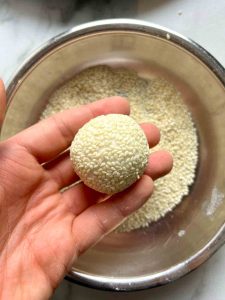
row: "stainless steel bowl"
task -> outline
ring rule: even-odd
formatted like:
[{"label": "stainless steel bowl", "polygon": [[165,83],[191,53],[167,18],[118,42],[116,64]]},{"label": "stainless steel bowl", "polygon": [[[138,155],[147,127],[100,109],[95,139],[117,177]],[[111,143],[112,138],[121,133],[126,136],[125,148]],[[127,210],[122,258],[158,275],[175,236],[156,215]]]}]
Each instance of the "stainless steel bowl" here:
[{"label": "stainless steel bowl", "polygon": [[37,121],[50,95],[55,89],[81,70],[92,65],[101,64],[126,67],[135,69],[141,74],[150,76],[156,73],[164,76],[175,84],[183,94],[183,98],[191,111],[198,131],[200,144],[199,155],[199,164],[195,182],[191,189],[189,194],[176,209],[160,221],[150,225],[148,229],[142,229],[129,233],[111,234],[81,257],[68,275],[68,279],[90,286],[103,289],[118,290],[137,290],[167,283],[184,275],[196,268],[211,256],[225,242],[225,174],[224,170],[225,162],[225,70],[209,53],[192,41],[180,35],[160,26],[134,20],[115,19],[95,22],[76,27],[69,31],[52,39],[27,60],[13,78],[7,89],[8,101],[8,108],[2,129],[1,138],[5,139]]}]

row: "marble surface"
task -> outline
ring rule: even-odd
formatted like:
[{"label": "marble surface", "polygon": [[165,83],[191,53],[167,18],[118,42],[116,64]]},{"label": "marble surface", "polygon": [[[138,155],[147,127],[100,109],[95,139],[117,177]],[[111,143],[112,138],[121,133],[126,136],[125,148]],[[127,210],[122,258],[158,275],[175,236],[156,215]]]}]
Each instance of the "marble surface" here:
[{"label": "marble surface", "polygon": [[[225,66],[225,0],[219,0],[215,1],[209,0],[136,0],[111,1],[95,0],[86,1],[78,0],[0,0],[0,75],[6,83],[24,59],[35,49],[51,37],[81,23],[98,19],[118,17],[132,17],[157,23],[166,26],[191,38],[203,46],[210,52]],[[225,247],[223,247],[206,263],[202,267],[183,278],[167,286],[145,291],[129,293],[117,293],[117,299],[135,300],[139,297],[144,300],[151,299],[160,300],[164,299],[195,300],[225,300]],[[57,300],[66,299],[91,299],[95,300],[114,299],[115,293],[98,291],[75,285],[64,281],[56,291],[52,299]]]}]

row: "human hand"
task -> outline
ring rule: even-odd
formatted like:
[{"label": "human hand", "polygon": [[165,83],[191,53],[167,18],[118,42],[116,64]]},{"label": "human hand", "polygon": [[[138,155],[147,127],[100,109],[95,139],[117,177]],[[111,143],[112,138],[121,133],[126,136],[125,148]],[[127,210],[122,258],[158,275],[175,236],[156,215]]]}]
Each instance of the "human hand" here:
[{"label": "human hand", "polygon": [[[129,103],[121,97],[114,97],[110,99],[98,101],[78,109],[72,109],[55,115],[34,125],[0,144],[0,299],[48,299],[52,293],[79,255],[94,244],[110,231],[126,217],[140,207],[149,197],[153,190],[153,180],[168,173],[172,167],[172,158],[167,152],[161,151],[152,154],[149,159],[149,164],[143,177],[131,187],[125,191],[115,195],[105,202],[98,203],[104,196],[81,183],[61,193],[60,190],[78,180],[78,176],[74,173],[68,152],[62,153],[68,147],[79,128],[92,118],[100,114],[117,113],[129,114]],[[143,124],[142,126],[151,147],[159,143],[159,130],[151,124]],[[5,101],[3,86],[0,81],[0,94],[1,102]]]}]

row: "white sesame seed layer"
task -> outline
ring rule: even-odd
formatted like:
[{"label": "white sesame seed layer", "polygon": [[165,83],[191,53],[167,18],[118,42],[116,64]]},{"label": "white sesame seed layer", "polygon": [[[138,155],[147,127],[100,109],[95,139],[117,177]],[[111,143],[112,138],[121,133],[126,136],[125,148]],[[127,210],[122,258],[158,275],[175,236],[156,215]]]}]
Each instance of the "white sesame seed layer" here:
[{"label": "white sesame seed layer", "polygon": [[129,116],[117,114],[110,114],[97,117],[91,120],[82,127],[75,136],[70,149],[70,153],[75,171],[84,183],[88,186],[100,192],[110,195],[121,191],[127,188],[138,179],[141,177],[148,162],[149,150],[148,143],[143,131],[137,123]]}]

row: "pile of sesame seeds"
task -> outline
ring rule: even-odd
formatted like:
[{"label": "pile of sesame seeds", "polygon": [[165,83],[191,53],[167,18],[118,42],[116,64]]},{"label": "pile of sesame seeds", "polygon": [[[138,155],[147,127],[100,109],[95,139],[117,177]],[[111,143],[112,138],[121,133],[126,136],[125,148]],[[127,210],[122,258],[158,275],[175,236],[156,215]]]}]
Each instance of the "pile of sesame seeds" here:
[{"label": "pile of sesame seeds", "polygon": [[78,74],[71,80],[55,91],[50,98],[46,107],[41,117],[44,118],[60,111],[92,102],[105,97],[120,95],[127,97],[130,102],[131,108],[131,116],[138,122],[150,122],[159,127],[161,134],[161,141],[152,151],[163,149],[170,151],[173,156],[174,162],[174,166],[172,172],[163,178],[158,179],[155,183],[155,189],[152,196],[145,205],[126,219],[124,223],[120,225],[118,231],[130,231],[142,227],[146,227],[150,223],[159,219],[174,208],[181,201],[183,197],[189,193],[189,187],[193,182],[195,177],[195,173],[198,157],[198,146],[196,130],[190,113],[180,94],[174,86],[174,85],[163,78],[157,77],[150,79],[145,79],[141,78],[133,71],[125,69],[115,69],[105,66],[97,66],[85,70]]}]

